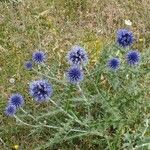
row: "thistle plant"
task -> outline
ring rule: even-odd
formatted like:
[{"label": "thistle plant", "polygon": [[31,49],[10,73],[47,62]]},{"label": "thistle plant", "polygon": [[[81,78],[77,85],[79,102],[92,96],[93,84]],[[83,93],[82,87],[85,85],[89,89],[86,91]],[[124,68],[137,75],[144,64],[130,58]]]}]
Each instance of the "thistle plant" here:
[{"label": "thistle plant", "polygon": [[107,66],[108,64],[108,67],[112,70],[118,70],[120,65],[120,63],[119,59],[115,58],[113,58],[109,60]]},{"label": "thistle plant", "polygon": [[43,63],[46,59],[46,55],[43,51],[39,50],[37,51],[35,51],[32,55],[32,59],[35,63],[39,64]]},{"label": "thistle plant", "polygon": [[74,45],[68,53],[67,56],[68,63],[71,65],[86,65],[88,62],[88,57],[87,53],[84,49],[84,48],[81,47],[76,45],[75,47]]},{"label": "thistle plant", "polygon": [[[148,119],[147,112],[148,112],[147,101],[142,99],[147,99],[148,93],[146,89],[148,73],[147,58],[139,52],[134,50],[130,47],[133,43],[133,32],[123,29],[117,32],[117,44],[123,49],[128,46],[130,50],[120,51],[116,45],[110,45],[106,46],[100,56],[96,65],[89,69],[87,64],[90,57],[86,51],[81,46],[73,46],[69,52],[66,55],[69,66],[61,72],[62,77],[59,79],[50,68],[46,62],[47,54],[41,50],[33,52],[32,57],[32,61],[27,61],[25,64],[25,68],[32,71],[39,76],[39,79],[33,80],[30,83],[28,89],[29,100],[33,102],[35,106],[42,106],[42,110],[34,111],[28,109],[27,100],[20,94],[12,94],[4,111],[7,116],[15,117],[18,125],[29,127],[31,132],[28,134],[40,134],[41,131],[47,135],[45,138],[47,142],[42,145],[38,145],[35,150],[54,148],[57,145],[61,145],[63,142],[72,143],[83,145],[82,141],[88,141],[96,149],[112,149],[133,148],[138,147],[137,143],[128,145],[125,145],[125,142],[121,139],[125,139],[126,132],[126,128],[132,128],[136,130],[137,121]],[[147,130],[148,126],[142,135],[142,139],[146,134]],[[112,139],[116,140],[111,144]],[[147,146],[147,144],[143,144],[143,146]],[[131,117],[130,113],[134,114]],[[58,65],[56,68],[59,69]],[[89,148],[87,144],[87,149]]]},{"label": "thistle plant", "polygon": [[83,79],[83,72],[79,67],[75,66],[76,67],[70,67],[68,71],[67,72],[66,76],[68,81],[73,84],[79,84]]},{"label": "thistle plant", "polygon": [[40,102],[40,103],[48,100],[51,96],[53,92],[52,86],[51,85],[48,81],[44,80],[38,80],[31,82],[29,88],[30,95],[38,102]]},{"label": "thistle plant", "polygon": [[121,47],[125,47],[124,48],[132,45],[134,41],[134,36],[132,32],[127,29],[119,29],[117,32],[117,37],[116,37],[118,45],[120,45]]},{"label": "thistle plant", "polygon": [[5,114],[8,116],[14,116],[16,112],[16,107],[13,105],[8,105],[5,109]]},{"label": "thistle plant", "polygon": [[17,108],[23,107],[22,106],[24,103],[24,99],[22,95],[18,93],[14,94],[12,94],[9,99],[9,103],[8,101],[9,105],[12,105],[16,107]]},{"label": "thistle plant", "polygon": [[140,59],[140,53],[139,52],[134,50],[135,51],[131,50],[133,51],[129,51],[126,56],[127,63],[130,65],[135,65],[139,63]]},{"label": "thistle plant", "polygon": [[25,69],[30,70],[31,70],[33,65],[31,61],[27,61],[27,63],[26,61],[24,65]]}]

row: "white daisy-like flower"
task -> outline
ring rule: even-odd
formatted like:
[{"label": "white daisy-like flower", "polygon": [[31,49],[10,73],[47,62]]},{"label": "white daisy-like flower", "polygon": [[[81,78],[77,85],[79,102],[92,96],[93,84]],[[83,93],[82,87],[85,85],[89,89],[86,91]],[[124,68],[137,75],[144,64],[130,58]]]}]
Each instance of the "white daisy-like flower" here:
[{"label": "white daisy-like flower", "polygon": [[10,78],[9,81],[9,82],[13,84],[14,82],[15,84],[15,79],[14,78]]},{"label": "white daisy-like flower", "polygon": [[132,26],[132,22],[129,20],[125,20],[125,24],[129,26]]}]

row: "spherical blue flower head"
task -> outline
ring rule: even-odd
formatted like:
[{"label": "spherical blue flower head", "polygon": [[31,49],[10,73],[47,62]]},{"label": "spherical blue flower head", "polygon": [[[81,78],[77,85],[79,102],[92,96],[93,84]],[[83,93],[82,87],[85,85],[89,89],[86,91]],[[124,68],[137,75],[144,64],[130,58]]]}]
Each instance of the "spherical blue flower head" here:
[{"label": "spherical blue flower head", "polygon": [[52,96],[53,90],[51,84],[46,80],[38,80],[31,82],[29,87],[30,93],[31,96],[38,102],[42,102],[46,101]]},{"label": "spherical blue flower head", "polygon": [[68,51],[67,58],[70,65],[82,65],[80,64],[86,65],[88,61],[88,58],[87,53],[82,47],[75,45],[77,46],[73,46],[69,52]]},{"label": "spherical blue flower head", "polygon": [[24,99],[22,95],[18,93],[14,94],[12,94],[9,99],[9,104],[12,105],[13,105],[17,108],[18,108],[22,107],[24,103]]},{"label": "spherical blue flower head", "polygon": [[25,61],[25,67],[27,70],[31,70],[33,66],[31,61],[27,61],[26,63]]},{"label": "spherical blue flower head", "polygon": [[15,115],[16,111],[16,107],[13,105],[8,105],[5,109],[4,113],[6,114],[6,115],[11,117]]},{"label": "spherical blue flower head", "polygon": [[84,78],[83,71],[79,68],[74,66],[70,68],[69,69],[67,73],[67,79],[70,83],[75,84],[76,84],[80,83],[83,79]]},{"label": "spherical blue flower head", "polygon": [[140,53],[139,52],[135,50],[136,51],[129,51],[126,56],[127,63],[130,65],[137,65],[139,63],[140,59]]},{"label": "spherical blue flower head", "polygon": [[117,58],[111,58],[108,62],[107,64],[110,69],[116,71],[114,70],[118,70],[120,66],[120,60]]},{"label": "spherical blue flower head", "polygon": [[132,45],[134,40],[134,37],[132,32],[126,29],[119,29],[117,32],[117,43],[122,47],[127,47]]},{"label": "spherical blue flower head", "polygon": [[33,61],[39,64],[44,62],[46,60],[46,56],[44,52],[42,51],[35,51],[32,56]]}]

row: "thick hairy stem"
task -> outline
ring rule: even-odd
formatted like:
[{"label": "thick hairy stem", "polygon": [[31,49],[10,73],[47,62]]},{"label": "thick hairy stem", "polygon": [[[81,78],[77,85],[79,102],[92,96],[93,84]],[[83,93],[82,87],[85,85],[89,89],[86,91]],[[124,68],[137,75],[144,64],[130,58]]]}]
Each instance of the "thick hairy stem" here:
[{"label": "thick hairy stem", "polygon": [[53,126],[42,124],[40,123],[39,125],[35,125],[29,124],[23,121],[18,117],[16,115],[13,117],[15,117],[17,121],[18,121],[22,124],[28,126],[36,128],[44,126],[45,127],[51,128],[54,129],[60,129],[62,127]]}]

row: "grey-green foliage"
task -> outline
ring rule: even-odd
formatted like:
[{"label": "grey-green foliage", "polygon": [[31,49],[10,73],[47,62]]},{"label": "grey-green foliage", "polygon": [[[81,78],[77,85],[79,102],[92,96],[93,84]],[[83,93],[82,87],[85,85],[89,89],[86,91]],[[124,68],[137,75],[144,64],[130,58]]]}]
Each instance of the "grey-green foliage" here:
[{"label": "grey-green foliage", "polygon": [[127,150],[128,149],[134,149],[132,150],[140,149],[144,150],[146,149],[150,149],[150,136],[146,135],[148,134],[150,130],[149,126],[150,122],[149,122],[150,120],[149,119],[145,119],[143,123],[145,124],[141,126],[138,128],[139,129],[135,131],[131,133],[132,132],[128,132],[124,134],[123,141],[123,149]]},{"label": "grey-green foliage", "polygon": [[[65,86],[58,82],[56,83],[52,81],[54,85],[55,91],[53,99],[70,114],[76,118],[77,118],[84,124],[77,123],[74,118],[73,120],[69,118],[62,112],[55,113],[47,117],[41,118],[46,120],[48,124],[61,125],[62,129],[54,131],[48,131],[51,132],[49,139],[47,143],[35,149],[45,149],[48,147],[54,148],[63,144],[61,143],[70,143],[67,147],[74,146],[78,143],[80,143],[78,148],[83,149],[81,145],[85,142],[82,141],[88,141],[86,146],[87,150],[90,147],[100,149],[120,149],[125,146],[128,148],[136,147],[136,144],[141,143],[140,138],[137,143],[136,141],[138,137],[135,133],[140,131],[135,127],[143,125],[144,120],[148,118],[148,113],[149,107],[148,98],[149,64],[148,53],[149,55],[149,50],[146,50],[141,53],[142,59],[138,66],[132,67],[127,64],[125,59],[125,55],[128,50],[126,49],[121,49],[115,45],[109,45],[104,48],[95,67],[90,70],[85,67],[85,78],[81,86],[82,91],[81,94],[76,86],[69,85]],[[121,60],[121,67],[118,71],[114,72],[108,69],[106,65],[107,62],[110,57],[119,57]],[[127,142],[123,139],[128,136],[129,131],[131,136],[132,141]],[[55,77],[55,73],[52,75],[50,71],[47,75]],[[51,112],[55,111],[57,112],[57,108],[50,109]],[[86,104],[85,100],[86,98],[89,104]],[[40,117],[39,121],[42,121]],[[74,130],[80,130],[78,131],[72,131]],[[43,71],[47,72],[45,69]],[[61,89],[59,88],[61,85]]]},{"label": "grey-green foliage", "polygon": [[[66,66],[60,68],[56,61],[47,71],[47,66],[41,66],[40,71],[38,71],[38,78],[45,78],[49,77],[50,82],[53,84],[54,92],[52,99],[57,103],[58,107],[55,107],[51,102],[31,108],[26,104],[25,109],[37,119],[33,119],[30,115],[24,114],[21,111],[16,114],[21,118],[20,119],[30,124],[41,124],[35,128],[29,127],[28,133],[26,130],[27,137],[41,138],[42,136],[43,144],[34,146],[36,150],[45,149],[56,149],[60,148],[65,149],[74,149],[77,147],[80,149],[108,149],[112,150],[121,149],[131,149],[146,143],[148,138],[147,134],[149,126],[150,125],[144,126],[144,121],[148,119],[149,106],[148,97],[149,87],[148,89],[149,81],[149,50],[143,50],[141,54],[142,55],[142,59],[139,65],[135,67],[128,66],[125,60],[125,55],[128,49],[121,49],[117,46],[112,44],[111,45],[107,45],[101,53],[97,64],[92,69],[84,68],[85,76],[84,80],[80,86],[82,90],[81,92],[77,87],[65,82],[62,72],[60,79],[56,79],[58,71],[65,72]],[[121,67],[118,71],[114,72],[108,69],[106,65],[107,62],[110,57],[119,57],[121,60]],[[58,127],[57,129],[52,129],[43,125],[43,124]],[[22,128],[25,126],[18,122]],[[64,109],[66,111],[61,111],[60,107]],[[67,115],[66,112],[72,116],[72,118]],[[144,148],[148,146],[144,144]]]}]

